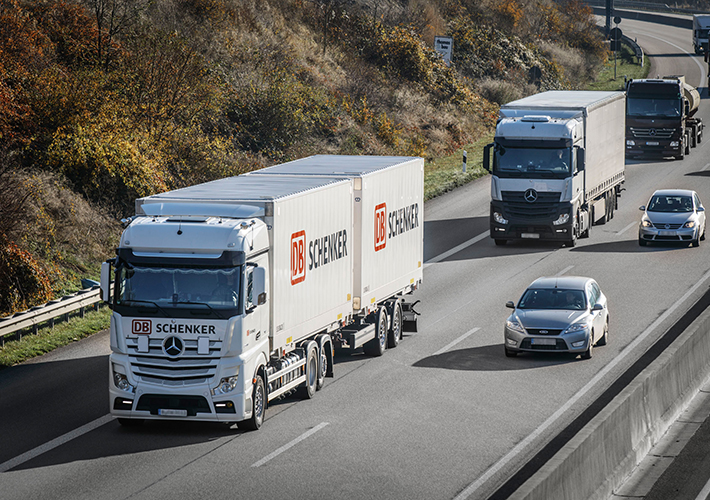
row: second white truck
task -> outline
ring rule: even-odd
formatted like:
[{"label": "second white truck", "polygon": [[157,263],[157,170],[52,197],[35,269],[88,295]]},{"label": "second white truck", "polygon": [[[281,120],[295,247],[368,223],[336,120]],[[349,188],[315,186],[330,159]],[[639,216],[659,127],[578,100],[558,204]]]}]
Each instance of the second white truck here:
[{"label": "second white truck", "polygon": [[548,91],[502,105],[493,143],[484,149],[484,167],[491,175],[490,235],[498,246],[513,240],[551,240],[574,246],[578,238],[588,236],[592,225],[604,223],[613,216],[625,177],[624,123],[625,115],[625,97],[623,92],[579,91]]},{"label": "second white truck", "polygon": [[136,215],[122,234],[116,257],[102,267],[102,295],[113,310],[110,329],[111,346],[109,391],[111,412],[124,426],[140,423],[147,418],[236,422],[240,428],[258,429],[262,424],[268,402],[296,390],[309,399],[333,373],[333,347],[362,348],[375,357],[399,343],[404,328],[416,329],[416,314],[407,298],[423,281],[423,162],[422,158],[322,156],[292,162],[307,171],[316,167],[319,175],[303,175],[293,172],[240,175],[136,200]]}]

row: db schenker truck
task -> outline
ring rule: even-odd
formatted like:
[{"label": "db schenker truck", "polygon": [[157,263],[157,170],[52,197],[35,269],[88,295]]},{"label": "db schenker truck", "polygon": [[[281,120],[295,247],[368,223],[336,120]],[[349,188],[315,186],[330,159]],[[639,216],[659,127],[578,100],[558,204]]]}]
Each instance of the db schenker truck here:
[{"label": "db schenker truck", "polygon": [[102,296],[113,309],[110,326],[110,411],[124,425],[136,425],[147,419],[176,419],[236,423],[242,429],[259,429],[269,402],[295,391],[310,399],[333,372],[334,348],[359,349],[377,357],[400,342],[403,330],[415,330],[417,314],[408,296],[421,285],[423,274],[423,159],[410,157],[320,156],[293,162],[306,170],[317,163],[319,175],[246,174],[137,199],[136,213],[122,234],[115,257],[102,265]]},{"label": "db schenker truck", "polygon": [[633,79],[627,82],[626,90],[627,98],[626,127],[626,154],[630,157],[642,155],[649,155],[682,159],[691,152],[692,148],[702,141],[704,124],[700,118],[695,116],[698,110],[701,99],[697,89],[686,83],[684,76],[667,76],[662,79]]},{"label": "db schenker truck", "polygon": [[579,237],[587,237],[594,223],[603,224],[612,217],[625,180],[624,135],[625,98],[623,92],[581,91],[548,91],[502,105],[493,142],[484,149],[484,167],[491,175],[490,235],[498,246],[510,241],[530,239],[559,241],[573,247]]}]

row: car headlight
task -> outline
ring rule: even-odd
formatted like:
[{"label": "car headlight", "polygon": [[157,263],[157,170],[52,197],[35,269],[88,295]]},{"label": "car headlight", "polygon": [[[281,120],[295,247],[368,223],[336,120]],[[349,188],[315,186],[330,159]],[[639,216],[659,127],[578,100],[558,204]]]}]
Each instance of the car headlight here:
[{"label": "car headlight", "polygon": [[559,225],[567,223],[569,220],[569,213],[564,213],[559,216],[554,222],[553,220],[553,225]]},{"label": "car headlight", "polygon": [[641,222],[642,226],[645,227],[652,227],[653,225],[650,220],[644,219]]},{"label": "car headlight", "polygon": [[561,333],[563,334],[567,334],[572,333],[581,332],[585,331],[589,329],[589,324],[585,323],[576,323],[571,325]]},{"label": "car headlight", "polygon": [[500,213],[496,212],[494,212],[493,215],[494,221],[500,224],[508,224],[508,220],[503,217]]},{"label": "car headlight", "polygon": [[514,331],[521,333],[525,333],[525,330],[523,326],[516,320],[507,320],[506,323],[506,327],[511,330]]},{"label": "car headlight", "polygon": [[688,221],[682,226],[685,228],[691,228],[695,227],[696,224],[695,221]]}]

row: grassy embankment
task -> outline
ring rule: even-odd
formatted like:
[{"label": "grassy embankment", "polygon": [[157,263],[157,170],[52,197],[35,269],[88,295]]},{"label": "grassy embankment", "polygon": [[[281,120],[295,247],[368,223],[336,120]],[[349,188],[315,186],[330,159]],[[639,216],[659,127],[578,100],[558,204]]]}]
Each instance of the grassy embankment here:
[{"label": "grassy embankment", "polygon": [[[84,318],[75,318],[66,323],[57,324],[53,329],[43,328],[38,335],[25,335],[19,340],[6,342],[0,349],[0,370],[79,340],[107,328],[109,324],[110,310],[105,308],[87,313]],[[466,145],[448,156],[429,161],[425,166],[425,199],[428,200],[469,182],[486,174],[482,167],[482,152],[485,145],[492,141],[492,131],[474,143]],[[595,81],[587,86],[587,90],[623,90],[624,76],[628,78],[642,78],[648,74],[650,64],[647,57],[643,68],[639,65],[628,47],[622,45],[622,51],[617,56],[617,78],[614,79],[614,58],[609,60]],[[467,151],[467,173],[462,173],[462,158],[464,149]]]}]

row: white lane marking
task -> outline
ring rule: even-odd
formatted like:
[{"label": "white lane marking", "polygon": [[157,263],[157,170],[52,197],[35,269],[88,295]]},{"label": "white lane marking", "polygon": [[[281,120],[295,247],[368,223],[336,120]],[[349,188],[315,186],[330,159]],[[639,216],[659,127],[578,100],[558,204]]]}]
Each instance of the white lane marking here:
[{"label": "white lane marking", "polygon": [[327,422],[323,422],[314,427],[303,434],[289,443],[281,447],[257,462],[251,465],[253,467],[259,467],[304,440],[329,424]]},{"label": "white lane marking", "polygon": [[710,167],[710,163],[706,164],[701,170],[701,171],[705,171]]},{"label": "white lane marking", "polygon": [[479,327],[475,327],[444,347],[432,354],[435,356],[443,353],[447,351],[451,348],[471,335],[480,329]]},{"label": "white lane marking", "polygon": [[424,267],[425,268],[432,264],[439,262],[447,258],[472,245],[486,238],[490,235],[490,231],[488,230],[479,235],[464,242],[441,254],[430,259],[425,262]]},{"label": "white lane marking", "polygon": [[710,278],[710,270],[704,274],[700,280],[637,337],[621,351],[621,353],[599,371],[594,377],[560,408],[529,435],[519,443],[509,452],[491,467],[481,476],[473,482],[454,498],[454,500],[463,500],[468,498],[490,478],[497,473],[509,462],[549,428],[567,411],[599,382],[606,374],[610,372],[643,341],[689,297]]},{"label": "white lane marking", "polygon": [[621,230],[616,233],[617,235],[617,236],[622,234],[633,227],[639,224],[637,223],[639,222],[632,222]]},{"label": "white lane marking", "polygon": [[695,500],[707,500],[710,495],[710,479],[705,485],[704,487],[698,495]]},{"label": "white lane marking", "polygon": [[115,418],[112,415],[108,414],[48,442],[7,461],[0,465],[0,473],[5,472],[26,462],[44,453],[60,446],[109,422]]},{"label": "white lane marking", "polygon": [[562,270],[562,271],[559,272],[554,276],[558,277],[563,275],[575,267],[574,265],[570,265]]},{"label": "white lane marking", "polygon": [[681,47],[669,41],[644,31],[643,30],[639,31],[637,30],[636,32],[645,36],[658,40],[674,47],[691,57],[692,61],[697,65],[701,72],[701,77],[700,81],[701,83],[698,87],[702,86],[706,79],[707,75],[704,67],[698,60],[698,58],[694,57],[696,54],[692,54]]}]

